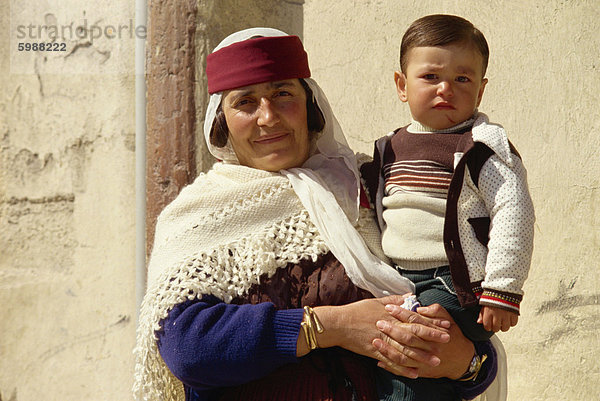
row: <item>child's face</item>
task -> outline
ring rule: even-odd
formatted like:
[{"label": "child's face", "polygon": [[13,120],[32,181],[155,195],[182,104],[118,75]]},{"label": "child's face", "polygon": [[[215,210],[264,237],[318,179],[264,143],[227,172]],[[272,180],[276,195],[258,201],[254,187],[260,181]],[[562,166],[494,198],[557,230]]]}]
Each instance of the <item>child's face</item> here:
[{"label": "child's face", "polygon": [[404,102],[408,102],[413,119],[428,127],[439,130],[448,128],[465,121],[473,115],[481,100],[487,80],[483,78],[483,57],[476,49],[460,44],[451,44],[446,46],[434,47],[417,47],[409,49],[406,68],[406,75],[400,72],[395,73],[396,86],[400,99]]}]

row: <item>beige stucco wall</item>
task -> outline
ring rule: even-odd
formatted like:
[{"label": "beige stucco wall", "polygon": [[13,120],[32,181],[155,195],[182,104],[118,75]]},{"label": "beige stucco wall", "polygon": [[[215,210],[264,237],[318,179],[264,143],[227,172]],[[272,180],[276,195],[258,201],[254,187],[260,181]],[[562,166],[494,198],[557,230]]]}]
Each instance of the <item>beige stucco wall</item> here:
[{"label": "beige stucco wall", "polygon": [[[430,12],[450,12],[466,16],[485,32],[491,48],[489,80],[481,109],[506,127],[528,166],[530,184],[538,215],[534,261],[519,325],[502,337],[509,355],[509,400],[597,400],[600,375],[598,328],[599,275],[595,271],[600,255],[598,194],[600,158],[598,58],[600,43],[596,30],[600,7],[596,1],[412,1],[384,0],[341,2],[332,0],[242,1],[199,0],[197,53],[202,56],[228,32],[253,25],[270,25],[304,36],[314,75],[324,88],[355,150],[370,153],[373,139],[409,120],[407,108],[396,99],[391,75],[397,66],[399,40],[410,21]],[[14,44],[13,30],[0,37],[0,63],[0,399],[9,401],[58,400],[129,400],[135,325],[134,82],[134,40],[126,36],[117,41],[76,39],[69,41],[73,54],[20,55],[9,52]],[[134,16],[134,1],[100,1],[91,5],[80,0],[56,1],[0,1],[0,26],[9,27],[17,18],[35,24],[80,22],[86,17],[89,24],[128,24]],[[199,131],[206,99],[199,65],[197,101]]]},{"label": "beige stucco wall", "polygon": [[[127,400],[124,390],[130,388],[135,324],[134,143],[134,40],[124,36],[119,40],[80,38],[65,31],[68,52],[17,53],[16,27],[10,24],[56,25],[88,25],[127,24],[134,15],[134,2],[100,1],[90,5],[80,1],[2,1],[0,5],[0,25],[6,28],[0,38],[0,219],[0,399],[5,400]],[[40,42],[34,29],[36,39],[22,38],[22,42]]]},{"label": "beige stucco wall", "polygon": [[600,275],[598,271],[600,260],[600,116],[598,110],[600,87],[600,39],[597,28],[600,17],[600,3],[596,0],[569,2],[553,0],[495,1],[381,0],[344,2],[307,0],[304,6],[304,38],[314,75],[322,85],[351,143],[356,150],[371,153],[373,139],[409,122],[408,107],[397,99],[393,84],[393,71],[397,69],[400,40],[407,26],[418,17],[433,13],[452,13],[466,17],[484,32],[491,50],[487,88],[480,109],[505,127],[524,159],[537,216],[534,258],[518,326],[500,335],[509,356],[509,400],[600,400],[600,335]]}]

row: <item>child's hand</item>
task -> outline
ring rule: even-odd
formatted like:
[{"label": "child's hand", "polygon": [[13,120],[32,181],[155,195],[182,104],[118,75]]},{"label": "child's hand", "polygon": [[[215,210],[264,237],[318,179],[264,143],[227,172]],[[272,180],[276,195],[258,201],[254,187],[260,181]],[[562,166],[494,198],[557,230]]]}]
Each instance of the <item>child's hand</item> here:
[{"label": "child's hand", "polygon": [[516,325],[518,321],[518,315],[515,313],[507,310],[489,306],[482,306],[477,322],[484,325],[485,330],[497,332],[501,330],[505,332],[509,330],[509,328]]}]

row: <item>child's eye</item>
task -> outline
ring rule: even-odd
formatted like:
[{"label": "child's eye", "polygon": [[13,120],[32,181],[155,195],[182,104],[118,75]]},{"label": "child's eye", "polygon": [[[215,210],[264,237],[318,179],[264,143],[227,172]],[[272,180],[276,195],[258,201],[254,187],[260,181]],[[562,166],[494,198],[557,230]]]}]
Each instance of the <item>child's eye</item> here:
[{"label": "child's eye", "polygon": [[464,76],[460,76],[456,78],[456,81],[459,82],[468,82],[471,80],[468,77]]},{"label": "child's eye", "polygon": [[435,74],[426,74],[422,77],[426,80],[433,80],[437,79],[437,75]]}]

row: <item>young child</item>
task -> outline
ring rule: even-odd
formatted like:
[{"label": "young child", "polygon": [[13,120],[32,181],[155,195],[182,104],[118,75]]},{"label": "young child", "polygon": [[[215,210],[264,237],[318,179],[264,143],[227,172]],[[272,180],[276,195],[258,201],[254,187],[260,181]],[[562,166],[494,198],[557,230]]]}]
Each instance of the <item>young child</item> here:
[{"label": "young child", "polygon": [[[408,29],[402,39],[400,61],[401,69],[394,76],[400,101],[408,103],[413,121],[376,142],[374,160],[361,169],[377,212],[382,234],[382,247],[400,273],[415,282],[418,301],[424,305],[439,303],[447,309],[468,338],[474,341],[486,341],[495,331],[506,331],[517,323],[523,292],[522,287],[528,273],[533,246],[534,212],[526,181],[526,172],[519,155],[509,142],[502,127],[489,123],[487,116],[477,111],[487,83],[485,76],[489,53],[488,46],[483,34],[464,18],[448,15],[431,15],[416,20]],[[385,399],[426,400],[428,382],[421,384],[403,380],[410,387],[402,397],[394,396]],[[473,369],[468,369],[463,379],[473,379]],[[448,398],[436,396],[432,399],[453,399],[451,385]],[[476,353],[471,366],[480,362]]]}]

